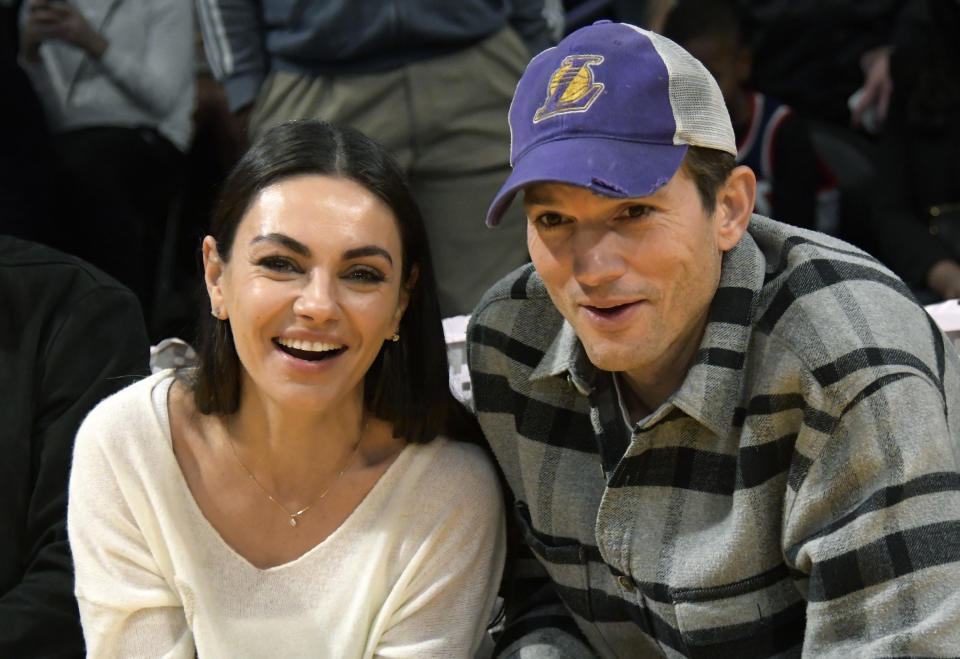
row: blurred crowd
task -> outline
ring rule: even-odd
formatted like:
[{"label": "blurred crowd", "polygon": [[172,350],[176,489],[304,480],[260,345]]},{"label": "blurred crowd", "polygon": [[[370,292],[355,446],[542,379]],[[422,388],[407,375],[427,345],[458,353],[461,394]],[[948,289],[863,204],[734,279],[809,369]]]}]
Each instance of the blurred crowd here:
[{"label": "blurred crowd", "polygon": [[469,2],[442,10],[411,2],[400,12],[384,9],[358,12],[339,2],[329,6],[208,0],[159,0],[148,5],[102,0],[4,0],[3,84],[7,94],[0,200],[0,233],[38,241],[88,260],[130,287],[141,301],[152,340],[191,334],[198,287],[196,253],[219,182],[255,135],[285,119],[315,117],[355,126],[387,146],[404,167],[428,220],[445,316],[468,313],[486,287],[527,258],[518,235],[523,223],[504,222],[505,229],[489,233],[482,224],[483,210],[509,169],[506,114],[512,90],[529,57],[581,25],[600,19],[624,20],[660,31],[700,58],[720,82],[736,129],[741,162],[752,166],[760,180],[756,211],[775,219],[837,235],[867,250],[904,278],[923,303],[960,296],[960,172],[956,169],[960,107],[960,4],[952,0],[879,0],[872,3],[723,0]]}]

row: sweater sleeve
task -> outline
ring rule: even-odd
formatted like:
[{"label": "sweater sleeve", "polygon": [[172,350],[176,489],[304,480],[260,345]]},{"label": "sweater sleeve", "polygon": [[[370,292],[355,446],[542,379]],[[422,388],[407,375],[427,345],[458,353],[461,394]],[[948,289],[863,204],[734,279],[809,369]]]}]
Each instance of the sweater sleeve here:
[{"label": "sweater sleeve", "polygon": [[115,49],[108,46],[100,62],[107,76],[113,79],[135,102],[159,116],[168,115],[182,100],[184,76],[192,77],[194,68],[194,39],[192,5],[188,0],[151,0],[149,12],[150,29],[147,33],[147,42],[142,57],[133,57],[122,49]]},{"label": "sweater sleeve", "polygon": [[872,656],[953,656],[960,645],[960,539],[960,447],[945,413],[954,402],[928,378],[906,373],[892,373],[870,384],[840,411],[822,450],[811,462],[786,517],[784,551],[808,600],[803,655],[823,657]]},{"label": "sweater sleeve", "polygon": [[234,112],[252,104],[268,71],[267,59],[262,45],[263,37],[257,3],[252,0],[197,0],[196,4],[205,46],[206,57],[215,76],[223,85],[227,95],[230,109]]},{"label": "sweater sleeve", "polygon": [[430,501],[411,513],[411,519],[430,520],[425,536],[383,608],[389,614],[372,656],[384,658],[474,656],[490,623],[504,561],[505,539],[503,503],[492,467],[471,450],[465,469],[443,475],[430,491]]},{"label": "sweater sleeve", "polygon": [[69,488],[68,529],[76,570],[76,593],[89,657],[194,657],[194,642],[186,622],[181,602],[162,574],[159,564],[138,524],[136,511],[147,514],[143,509],[148,504],[139,494],[133,474],[117,448],[128,442],[145,441],[150,437],[123,408],[130,406],[131,400],[113,398],[98,406],[83,423],[77,436]]}]

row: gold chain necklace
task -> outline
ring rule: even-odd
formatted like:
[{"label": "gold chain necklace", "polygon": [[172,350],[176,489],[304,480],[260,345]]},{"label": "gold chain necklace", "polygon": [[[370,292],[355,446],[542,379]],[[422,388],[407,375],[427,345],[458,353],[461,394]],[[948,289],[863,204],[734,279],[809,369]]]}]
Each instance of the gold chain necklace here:
[{"label": "gold chain necklace", "polygon": [[[233,439],[228,436],[228,441],[232,452],[237,462],[244,470],[257,487],[265,494],[268,499],[279,507],[289,518],[289,523],[291,527],[297,526],[300,517],[310,509],[314,504],[312,503],[295,512],[291,512],[272,495],[260,482],[249,468],[242,461],[236,451]],[[358,447],[361,441],[367,425],[365,421],[361,429],[360,436],[356,442],[348,455],[349,460],[338,473],[337,475],[318,496],[316,500],[322,500],[331,488],[352,464]]]}]

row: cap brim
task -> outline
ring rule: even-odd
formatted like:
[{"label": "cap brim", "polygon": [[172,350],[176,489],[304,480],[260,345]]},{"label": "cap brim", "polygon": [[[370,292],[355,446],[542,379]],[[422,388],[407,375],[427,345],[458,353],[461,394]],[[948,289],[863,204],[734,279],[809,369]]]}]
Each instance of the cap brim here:
[{"label": "cap brim", "polygon": [[486,224],[491,227],[499,224],[503,214],[518,192],[530,184],[548,182],[568,184],[586,188],[598,195],[616,198],[639,198],[648,196],[667,183],[677,171],[687,150],[687,145],[670,145],[634,142],[624,140],[578,136],[567,139],[559,139],[543,143],[523,154],[514,164],[512,172],[495,197],[487,213]]}]

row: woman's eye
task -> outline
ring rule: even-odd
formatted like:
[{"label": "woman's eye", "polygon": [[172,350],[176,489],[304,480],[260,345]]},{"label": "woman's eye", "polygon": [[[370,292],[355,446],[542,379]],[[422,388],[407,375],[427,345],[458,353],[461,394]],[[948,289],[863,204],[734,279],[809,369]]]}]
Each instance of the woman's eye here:
[{"label": "woman's eye", "polygon": [[361,266],[350,269],[346,274],[346,278],[353,281],[364,283],[376,283],[384,281],[385,277],[378,269],[367,266]]},{"label": "woman's eye", "polygon": [[293,273],[300,272],[300,268],[294,261],[287,257],[279,256],[268,256],[258,260],[257,265],[272,271],[280,273]]}]

